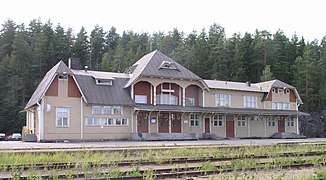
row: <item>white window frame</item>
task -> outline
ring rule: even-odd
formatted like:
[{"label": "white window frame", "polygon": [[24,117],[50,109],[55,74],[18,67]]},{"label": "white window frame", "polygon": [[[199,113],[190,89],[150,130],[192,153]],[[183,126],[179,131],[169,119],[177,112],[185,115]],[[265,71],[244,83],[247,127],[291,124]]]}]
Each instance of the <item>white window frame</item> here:
[{"label": "white window frame", "polygon": [[270,127],[276,127],[276,118],[274,117],[269,117],[267,121],[267,126]]},{"label": "white window frame", "polygon": [[[69,127],[70,108],[68,107],[56,107],[56,123],[55,121],[56,127]],[[61,109],[64,109],[68,111],[66,112],[57,112]],[[64,119],[62,118],[66,118],[67,123],[65,125],[64,123]],[[67,113],[67,115],[61,115],[58,113]],[[61,119],[58,119],[59,118]],[[60,122],[62,123],[59,123]]]},{"label": "white window frame", "polygon": [[231,107],[231,95],[229,94],[218,93],[216,94],[215,95],[215,103],[216,107]]},{"label": "white window frame", "polygon": [[135,103],[143,104],[147,104],[147,95],[135,95]]},{"label": "white window frame", "polygon": [[290,110],[290,103],[286,102],[272,102],[272,109],[279,110]]},{"label": "white window frame", "polygon": [[129,124],[128,118],[120,118],[102,117],[86,117],[85,120],[86,126],[93,126],[97,127],[102,126],[128,126]]},{"label": "white window frame", "polygon": [[246,118],[247,120],[246,116],[242,115],[239,115],[237,118],[237,127],[246,127],[247,125]]},{"label": "white window frame", "polygon": [[198,114],[190,114],[189,119],[190,123],[188,124],[193,127],[200,127],[201,126],[200,123],[200,115]]},{"label": "white window frame", "polygon": [[243,96],[243,107],[246,108],[257,108],[257,96]]},{"label": "white window frame", "polygon": [[92,107],[92,114],[102,114],[102,110],[100,109],[102,109],[101,106],[97,106],[95,105],[93,106]]},{"label": "white window frame", "polygon": [[[120,115],[123,114],[123,108],[120,106],[113,106],[112,109],[112,114],[116,115]],[[117,113],[116,111],[117,109]]]},{"label": "white window frame", "polygon": [[220,114],[217,114],[213,116],[213,126],[216,127],[223,127],[224,123],[224,115]]},{"label": "white window frame", "polygon": [[295,117],[289,117],[287,120],[287,126],[290,127],[294,127],[295,125],[296,120]]},{"label": "white window frame", "polygon": [[103,106],[102,109],[101,113],[102,111],[102,114],[112,114],[112,106]]}]

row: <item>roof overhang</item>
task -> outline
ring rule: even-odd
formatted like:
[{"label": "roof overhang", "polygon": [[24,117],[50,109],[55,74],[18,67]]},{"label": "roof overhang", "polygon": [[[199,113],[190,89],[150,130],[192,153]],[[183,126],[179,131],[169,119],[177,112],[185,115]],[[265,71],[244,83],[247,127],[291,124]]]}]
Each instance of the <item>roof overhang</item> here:
[{"label": "roof overhang", "polygon": [[252,115],[277,116],[275,115],[282,116],[309,116],[309,114],[303,112],[292,110],[280,110],[260,109],[238,108],[232,108],[212,107],[208,107],[188,106],[188,107],[172,105],[156,105],[136,104],[134,109],[136,110],[145,111],[163,111],[174,112],[205,113],[227,114],[237,114]]}]

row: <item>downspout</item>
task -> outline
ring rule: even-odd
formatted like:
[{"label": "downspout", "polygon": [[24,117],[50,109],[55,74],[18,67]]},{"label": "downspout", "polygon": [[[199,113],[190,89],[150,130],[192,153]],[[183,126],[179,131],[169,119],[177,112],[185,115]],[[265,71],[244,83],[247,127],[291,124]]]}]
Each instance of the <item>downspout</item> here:
[{"label": "downspout", "polygon": [[[296,119],[296,130],[298,136],[300,134],[299,129],[299,116],[297,116]],[[300,103],[299,105],[296,99],[296,111],[298,111],[298,107],[300,106]]]},{"label": "downspout", "polygon": [[41,105],[38,101],[37,104],[40,108],[40,113],[39,128],[39,140],[43,140],[44,138],[44,99],[41,99]]},{"label": "downspout", "polygon": [[82,127],[84,127],[83,118],[83,113],[84,115],[83,110],[83,96],[81,99],[81,105],[80,103],[81,107],[81,115],[80,113],[81,118],[80,121],[81,125],[80,129],[81,127],[80,132],[81,133],[80,136],[81,140],[85,139],[83,137],[84,132],[84,128]]}]

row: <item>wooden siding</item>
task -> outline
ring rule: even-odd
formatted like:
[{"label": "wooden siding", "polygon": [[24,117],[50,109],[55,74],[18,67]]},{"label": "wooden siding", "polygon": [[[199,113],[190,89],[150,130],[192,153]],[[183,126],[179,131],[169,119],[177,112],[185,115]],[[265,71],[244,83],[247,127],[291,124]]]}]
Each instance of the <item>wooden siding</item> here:
[{"label": "wooden siding", "polygon": [[198,106],[199,104],[199,87],[195,85],[191,85],[187,87],[185,91],[185,97],[188,98],[194,98],[195,100],[195,106]]},{"label": "wooden siding", "polygon": [[151,89],[151,84],[149,82],[143,81],[141,81],[139,82],[134,85],[134,95],[146,95],[147,97],[147,104],[150,104],[151,94],[150,95]]},{"label": "wooden siding", "polygon": [[81,96],[81,94],[74,80],[71,76],[69,76],[68,81],[68,97],[75,97],[80,98]]},{"label": "wooden siding", "polygon": [[46,93],[44,94],[47,96],[58,96],[58,76],[56,76],[49,87]]}]

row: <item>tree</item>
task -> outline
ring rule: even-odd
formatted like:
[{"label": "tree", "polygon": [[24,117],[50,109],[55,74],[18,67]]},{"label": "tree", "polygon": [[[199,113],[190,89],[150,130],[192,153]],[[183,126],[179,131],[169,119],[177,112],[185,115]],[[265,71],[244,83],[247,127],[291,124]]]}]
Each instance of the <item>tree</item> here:
[{"label": "tree", "polygon": [[80,58],[80,63],[82,67],[87,66],[89,66],[89,48],[90,50],[89,43],[87,33],[84,28],[85,27],[82,27],[78,34],[74,44],[73,45],[72,50],[73,48],[73,56],[76,57]]},{"label": "tree", "polygon": [[91,33],[90,38],[90,69],[99,70],[99,64],[101,63],[104,52],[105,44],[105,40],[104,38],[106,33],[104,32],[103,28],[98,25],[96,25],[94,29]]},{"label": "tree", "polygon": [[260,80],[261,82],[268,81],[273,79],[273,73],[271,71],[270,65],[266,65],[264,70],[263,71],[261,77],[260,75]]}]

